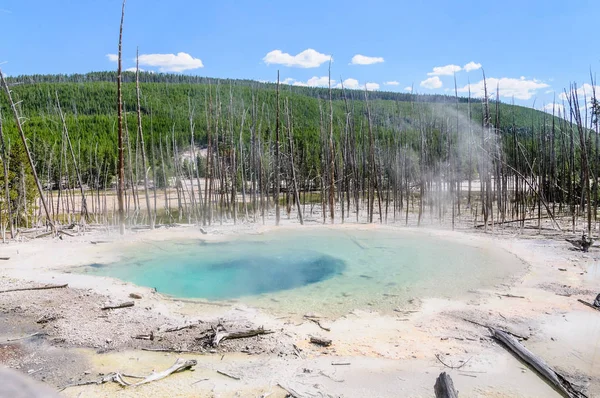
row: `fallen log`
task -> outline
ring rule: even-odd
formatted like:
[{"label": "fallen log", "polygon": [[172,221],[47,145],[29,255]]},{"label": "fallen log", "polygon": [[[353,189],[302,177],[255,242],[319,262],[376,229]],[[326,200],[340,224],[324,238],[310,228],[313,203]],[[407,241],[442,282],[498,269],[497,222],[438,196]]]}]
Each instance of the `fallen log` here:
[{"label": "fallen log", "polygon": [[332,340],[330,339],[323,338],[311,336],[310,338],[310,342],[314,344],[326,347],[330,346],[332,344]]},{"label": "fallen log", "polygon": [[10,260],[10,257],[0,257],[0,260],[6,261]]},{"label": "fallen log", "polygon": [[144,378],[140,381],[136,383],[131,383],[124,379],[124,377],[137,378],[143,378],[136,376],[130,376],[117,372],[110,373],[97,380],[82,382],[66,385],[58,391],[62,391],[67,388],[77,386],[81,386],[94,384],[98,385],[110,382],[114,382],[119,384],[124,387],[133,387],[145,384],[163,379],[174,373],[175,373],[190,369],[197,364],[197,360],[184,360],[179,357],[172,366],[164,371],[152,374]]},{"label": "fallen log", "polygon": [[262,335],[274,333],[274,332],[270,330],[266,330],[261,327],[257,329],[244,330],[230,331],[216,331],[212,340],[212,345],[215,347],[219,345],[222,341],[235,339],[246,338]]},{"label": "fallen log", "polygon": [[[519,339],[523,340],[527,340],[530,338],[527,336],[523,336],[511,331],[505,330],[503,330],[504,332],[509,334]],[[471,320],[467,318],[461,318],[465,321],[488,329],[494,328],[493,327]]]},{"label": "fallen log", "polygon": [[494,338],[499,341],[514,354],[520,358],[524,362],[533,368],[558,392],[563,396],[567,398],[587,398],[587,396],[578,390],[562,375],[554,370],[541,359],[531,352],[513,337],[505,332],[489,327]]},{"label": "fallen log", "polygon": [[122,308],[133,307],[134,306],[134,302],[132,300],[131,302],[127,302],[115,305],[110,305],[102,307],[101,310],[105,310],[118,309]]},{"label": "fallen log", "polygon": [[436,398],[458,398],[458,393],[455,389],[451,378],[446,372],[442,372],[436,380],[434,387],[435,394]]},{"label": "fallen log", "polygon": [[20,288],[8,289],[4,290],[0,290],[0,293],[15,292],[20,291],[41,290],[53,289],[64,288],[68,287],[68,284],[64,284],[62,285],[50,285],[34,287]]},{"label": "fallen log", "polygon": [[[600,308],[591,303],[588,302],[581,299],[578,299],[577,301],[589,307],[598,311],[600,311]],[[598,299],[597,297],[596,301]]]},{"label": "fallen log", "polygon": [[179,357],[172,366],[164,371],[152,374],[139,382],[129,385],[136,386],[160,380],[174,373],[175,373],[191,369],[192,367],[197,365],[197,360],[185,360]]}]

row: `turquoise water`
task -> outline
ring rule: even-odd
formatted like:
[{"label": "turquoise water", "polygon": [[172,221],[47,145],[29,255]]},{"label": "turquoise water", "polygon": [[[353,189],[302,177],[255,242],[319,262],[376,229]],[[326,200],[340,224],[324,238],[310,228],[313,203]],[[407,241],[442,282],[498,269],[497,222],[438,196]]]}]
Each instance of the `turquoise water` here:
[{"label": "turquoise water", "polygon": [[94,264],[86,268],[85,272],[122,279],[139,285],[156,288],[160,292],[179,297],[215,300],[234,300],[261,307],[288,312],[316,312],[340,314],[356,308],[386,310],[406,305],[415,298],[432,297],[451,298],[466,294],[469,290],[496,284],[525,268],[517,258],[500,249],[476,247],[432,237],[426,234],[387,230],[346,230],[321,228],[301,229],[269,232],[261,235],[241,235],[224,242],[208,242],[192,240],[139,243],[123,251],[121,261],[111,264]]}]

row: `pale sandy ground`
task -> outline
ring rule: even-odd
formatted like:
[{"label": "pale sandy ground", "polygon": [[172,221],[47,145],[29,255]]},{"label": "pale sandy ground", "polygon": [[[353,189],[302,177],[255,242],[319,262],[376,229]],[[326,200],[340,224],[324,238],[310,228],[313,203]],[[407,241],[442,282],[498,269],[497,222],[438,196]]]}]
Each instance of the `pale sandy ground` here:
[{"label": "pale sandy ground", "polygon": [[[182,227],[127,234],[123,239],[112,233],[83,234],[72,238],[39,240],[0,246],[0,255],[11,259],[0,263],[0,288],[28,285],[32,283],[68,283],[74,292],[86,292],[100,305],[107,301],[126,301],[130,292],[140,292],[144,297],[105,329],[84,313],[47,330],[51,347],[53,337],[66,337],[70,344],[47,348],[55,355],[66,354],[73,365],[55,364],[63,373],[61,377],[46,377],[46,381],[56,386],[75,380],[117,370],[132,374],[144,374],[169,367],[177,357],[198,359],[195,372],[185,372],[145,386],[125,389],[113,384],[68,388],[62,394],[68,397],[257,397],[262,396],[283,397],[287,394],[277,384],[285,384],[313,390],[317,396],[354,397],[432,397],[434,381],[440,372],[447,371],[452,377],[461,397],[548,397],[560,396],[528,368],[491,339],[487,330],[462,320],[467,318],[529,336],[526,346],[578,384],[586,386],[589,397],[600,396],[600,313],[577,303],[577,297],[591,302],[600,288],[600,251],[594,248],[588,253],[573,252],[564,240],[540,236],[519,237],[510,233],[490,235],[434,230],[426,232],[441,238],[474,244],[501,246],[529,264],[522,276],[490,289],[473,292],[463,300],[422,299],[418,312],[382,314],[372,311],[354,311],[337,319],[322,320],[332,331],[322,331],[313,323],[288,315],[268,313],[237,303],[222,307],[200,303],[172,301],[143,288],[112,279],[71,273],[74,266],[116,259],[119,248],[140,241],[150,244],[176,238],[225,239],[235,233],[259,233],[275,228],[247,225],[207,227],[208,235],[201,234],[198,227]],[[148,321],[145,327],[157,326],[166,318],[172,323],[201,319],[210,324],[221,319],[266,327],[278,332],[267,339],[255,338],[258,354],[237,353],[246,343],[212,354],[166,354],[129,349],[128,317]],[[6,293],[0,296],[0,306],[7,315],[16,302],[34,310],[78,307],[78,300],[58,304],[54,295],[66,294],[58,291]],[[31,325],[11,329],[0,327],[0,341],[36,329]],[[310,335],[326,336],[334,341],[330,348],[321,348],[307,343]],[[445,368],[435,357],[439,353],[446,363],[456,365],[468,360],[465,366],[457,370]],[[401,228],[370,225],[346,225],[336,228]],[[241,377],[236,380],[217,374],[218,369]],[[301,349],[301,357],[293,354],[292,343]],[[112,242],[92,246],[94,240],[107,240]],[[286,220],[283,227],[296,227],[295,223]],[[351,365],[335,366],[331,362],[347,362]],[[509,293],[526,299],[500,296]],[[109,352],[98,355],[99,348]]]}]

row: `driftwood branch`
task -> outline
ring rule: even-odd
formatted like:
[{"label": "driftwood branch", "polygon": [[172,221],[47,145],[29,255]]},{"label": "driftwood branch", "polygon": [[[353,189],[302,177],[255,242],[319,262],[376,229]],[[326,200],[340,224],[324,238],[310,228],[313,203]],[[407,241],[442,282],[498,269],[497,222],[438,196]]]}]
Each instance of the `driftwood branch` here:
[{"label": "driftwood branch", "polygon": [[61,288],[65,288],[69,285],[68,284],[65,284],[61,285],[49,285],[36,287],[18,288],[2,290],[1,289],[0,293],[14,292],[21,291],[40,290],[55,289]]},{"label": "driftwood branch", "polygon": [[141,348],[142,351],[155,352],[176,353],[187,353],[198,354],[202,354],[205,352],[184,349],[168,348]]},{"label": "driftwood branch", "polygon": [[182,325],[168,328],[164,329],[163,333],[167,333],[179,331],[181,330],[194,328],[198,326],[198,324],[188,324],[186,325]]},{"label": "driftwood branch", "polygon": [[273,331],[265,329],[261,327],[257,329],[244,330],[230,331],[216,331],[212,340],[212,345],[215,347],[219,345],[222,341],[227,340],[235,339],[246,338],[273,333]]},{"label": "driftwood branch", "polygon": [[438,361],[443,365],[448,368],[453,369],[460,369],[466,365],[471,359],[471,358],[464,362],[460,365],[456,366],[447,364],[444,362],[439,354],[436,354],[435,356]]},{"label": "driftwood branch", "polygon": [[[145,384],[163,379],[172,374],[190,369],[197,364],[197,360],[186,360],[179,358],[171,367],[161,372],[155,373],[145,377],[133,376],[116,372],[110,373],[97,380],[76,383],[67,385],[58,391],[61,391],[70,387],[88,385],[94,384],[98,385],[110,382],[114,382],[124,387],[133,387]],[[136,383],[131,383],[123,378],[137,378],[142,380]]]},{"label": "driftwood branch", "polygon": [[437,378],[434,386],[435,394],[436,398],[458,398],[458,394],[454,387],[453,382],[450,376],[446,372],[442,372]]},{"label": "driftwood branch", "polygon": [[239,377],[228,373],[220,370],[215,371],[219,374],[220,374],[233,379],[236,380],[241,380],[241,378]]},{"label": "driftwood branch", "polygon": [[600,311],[600,308],[591,303],[588,302],[581,299],[578,299],[577,301],[589,307],[598,311]]},{"label": "driftwood branch", "polygon": [[118,309],[122,308],[133,307],[134,306],[134,302],[132,300],[131,302],[127,302],[115,305],[110,305],[102,307],[101,310],[105,310]]},{"label": "driftwood branch", "polygon": [[587,396],[578,390],[562,375],[554,370],[541,359],[531,352],[513,337],[505,332],[489,327],[494,338],[501,342],[507,348],[524,362],[535,369],[543,378],[563,396],[567,398],[587,398]]},{"label": "driftwood branch", "polygon": [[320,322],[320,320],[314,317],[308,316],[305,315],[304,318],[314,323],[320,327],[322,329],[329,332],[331,331],[331,329],[322,325]]},{"label": "driftwood branch", "polygon": [[309,338],[311,343],[325,347],[327,347],[331,345],[333,340],[319,337],[315,337],[313,336]]}]

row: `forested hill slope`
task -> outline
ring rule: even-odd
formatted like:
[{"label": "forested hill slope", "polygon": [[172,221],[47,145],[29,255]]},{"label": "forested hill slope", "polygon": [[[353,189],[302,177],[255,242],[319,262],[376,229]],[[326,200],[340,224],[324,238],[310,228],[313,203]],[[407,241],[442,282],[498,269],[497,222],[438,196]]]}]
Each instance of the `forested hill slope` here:
[{"label": "forested hill slope", "polygon": [[[197,145],[206,146],[208,126],[230,145],[231,137],[242,134],[242,140],[248,145],[253,131],[267,145],[274,137],[276,109],[276,84],[245,80],[228,80],[169,74],[140,73],[142,126],[149,152],[167,139],[183,149],[191,143],[191,125],[194,129],[193,138]],[[58,162],[63,134],[63,129],[57,106],[59,102],[65,117],[67,129],[81,159],[92,169],[96,160],[110,173],[117,154],[116,72],[95,72],[83,75],[38,75],[10,77],[8,80],[25,121],[25,130],[37,159],[53,158]],[[332,93],[333,115],[333,137],[336,148],[341,150],[344,136],[348,131],[363,143],[368,124],[367,103],[374,134],[383,147],[392,142],[418,150],[420,143],[419,134],[425,130],[428,141],[433,139],[432,156],[444,157],[443,137],[449,132],[472,136],[482,124],[484,105],[481,100],[435,95],[417,95],[387,92],[370,92],[334,89]],[[282,85],[280,89],[280,107],[283,123],[292,125],[296,150],[303,153],[305,164],[318,164],[324,137],[329,131],[329,93],[327,89]],[[526,142],[534,131],[539,131],[550,124],[552,116],[529,108],[499,103],[489,103],[490,121],[508,136],[518,135]],[[137,136],[137,111],[134,73],[124,72],[123,96],[127,129],[133,143]],[[18,138],[5,95],[0,95],[0,103],[5,133],[16,144]]]}]

